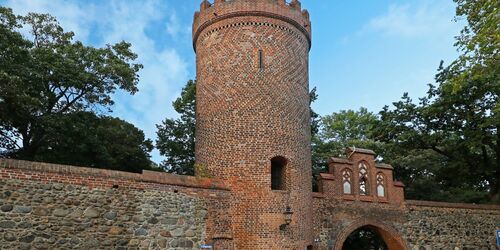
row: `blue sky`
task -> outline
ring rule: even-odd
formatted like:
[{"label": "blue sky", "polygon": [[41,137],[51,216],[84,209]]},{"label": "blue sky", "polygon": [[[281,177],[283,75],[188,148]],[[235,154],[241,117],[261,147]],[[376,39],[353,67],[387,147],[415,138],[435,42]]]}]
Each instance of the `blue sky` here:
[{"label": "blue sky", "polygon": [[[345,109],[357,109],[365,107],[374,112],[380,111],[382,107],[398,100],[404,92],[409,92],[414,99],[424,95],[427,89],[427,84],[432,83],[440,60],[450,63],[458,54],[453,46],[454,36],[458,35],[462,25],[453,21],[455,6],[452,0],[302,0],[302,6],[310,11],[313,30],[313,43],[310,56],[310,86],[318,89],[319,98],[313,106],[318,113],[325,115]],[[89,45],[99,46],[124,40],[133,43],[133,49],[139,56],[138,61],[146,66],[140,73],[139,92],[133,96],[123,93],[116,93],[113,115],[128,121],[145,131],[148,138],[155,139],[156,125],[165,118],[177,116],[170,104],[179,94],[186,81],[195,77],[195,57],[191,41],[191,24],[194,11],[198,9],[201,0],[12,0],[0,0],[0,5],[11,7],[18,14],[33,12],[49,13],[55,16],[66,30],[74,30],[77,39]],[[159,162],[162,158],[155,150],[153,160]]]}]

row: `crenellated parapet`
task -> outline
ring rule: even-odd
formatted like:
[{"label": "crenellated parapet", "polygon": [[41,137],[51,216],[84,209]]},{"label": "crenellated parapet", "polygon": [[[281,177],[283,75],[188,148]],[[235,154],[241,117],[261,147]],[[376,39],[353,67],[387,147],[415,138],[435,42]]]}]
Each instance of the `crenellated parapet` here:
[{"label": "crenellated parapet", "polygon": [[257,16],[268,17],[282,20],[294,26],[306,37],[309,42],[309,47],[311,42],[311,24],[308,11],[302,8],[299,0],[293,0],[289,2],[285,0],[211,0],[213,1],[203,0],[200,6],[200,10],[194,13],[193,30],[193,46],[196,51],[196,42],[201,33],[208,27],[213,24],[229,18],[243,16]]}]

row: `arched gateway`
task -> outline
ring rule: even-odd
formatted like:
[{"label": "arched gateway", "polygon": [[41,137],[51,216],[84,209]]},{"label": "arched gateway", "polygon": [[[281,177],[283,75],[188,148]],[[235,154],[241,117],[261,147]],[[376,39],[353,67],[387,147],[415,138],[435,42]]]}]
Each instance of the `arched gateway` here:
[{"label": "arched gateway", "polygon": [[[393,170],[390,165],[377,163],[375,159],[375,153],[371,150],[355,148],[347,148],[348,158],[330,158],[328,173],[322,173],[319,182],[319,192],[315,197],[315,207],[323,212],[315,217],[317,249],[324,250],[374,249],[403,250],[409,249],[401,229],[405,218],[403,210],[404,205],[403,184],[393,180]],[[360,237],[356,240],[352,240],[356,235]],[[348,238],[348,244],[344,244]],[[365,246],[359,243],[365,242]],[[366,245],[374,245],[371,248]],[[353,237],[349,238],[352,233]]]},{"label": "arched gateway", "polygon": [[341,250],[345,249],[345,243],[347,239],[352,233],[361,228],[368,229],[374,232],[380,236],[386,245],[388,250],[404,250],[408,249],[406,242],[404,240],[398,233],[395,229],[387,225],[382,222],[375,220],[362,219],[354,222],[350,224],[341,231],[336,236],[332,236],[336,239],[336,243],[333,250]]}]

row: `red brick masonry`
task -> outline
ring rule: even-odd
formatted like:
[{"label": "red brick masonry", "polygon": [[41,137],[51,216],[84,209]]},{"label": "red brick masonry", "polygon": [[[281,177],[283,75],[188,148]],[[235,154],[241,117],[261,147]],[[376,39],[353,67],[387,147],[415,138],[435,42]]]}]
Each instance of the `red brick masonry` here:
[{"label": "red brick masonry", "polygon": [[0,158],[0,176],[4,179],[11,179],[30,180],[48,182],[54,182],[88,186],[91,187],[112,187],[116,185],[127,188],[135,188],[139,189],[158,188],[159,185],[167,185],[192,188],[224,190],[230,190],[222,181],[216,179],[177,175],[165,173],[149,171],[145,171],[141,174],[110,170],[44,163],[16,160]]}]

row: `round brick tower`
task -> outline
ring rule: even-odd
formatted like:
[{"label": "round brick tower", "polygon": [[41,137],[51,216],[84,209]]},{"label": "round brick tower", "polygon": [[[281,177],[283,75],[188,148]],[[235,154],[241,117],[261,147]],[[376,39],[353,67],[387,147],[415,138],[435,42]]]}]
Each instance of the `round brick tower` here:
[{"label": "round brick tower", "polygon": [[206,174],[224,180],[233,192],[232,204],[228,212],[232,222],[232,242],[234,249],[305,249],[312,244],[312,217],[310,127],[308,69],[308,57],[311,44],[311,28],[308,11],[301,9],[300,1],[294,0],[288,3],[284,0],[217,0],[212,4],[206,0],[201,3],[201,10],[195,13],[193,27],[193,45],[196,52],[197,73],[196,150],[197,175]]}]

